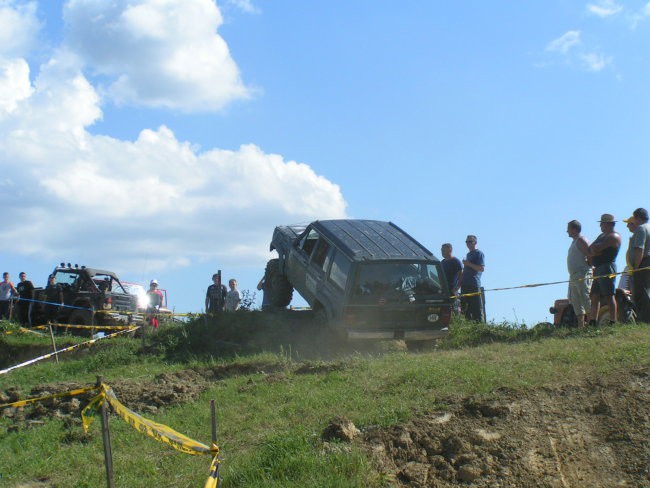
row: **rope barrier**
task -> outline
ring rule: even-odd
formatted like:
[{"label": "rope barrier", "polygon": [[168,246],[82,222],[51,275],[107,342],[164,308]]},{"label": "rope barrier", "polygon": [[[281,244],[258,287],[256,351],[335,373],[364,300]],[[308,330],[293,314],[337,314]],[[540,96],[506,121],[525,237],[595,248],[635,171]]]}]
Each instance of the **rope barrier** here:
[{"label": "rope barrier", "polygon": [[[642,268],[634,269],[630,269],[620,272],[590,277],[580,278],[573,280],[566,280],[551,282],[528,284],[516,286],[486,289],[482,292],[500,291],[529,288],[575,282],[585,281],[587,279],[595,280],[603,278],[613,278],[618,275],[628,274],[630,275],[636,272],[647,270],[650,270],[650,266]],[[480,291],[479,292],[475,292],[463,294],[459,294],[449,297],[452,299],[463,297],[475,296],[483,294]]]}]

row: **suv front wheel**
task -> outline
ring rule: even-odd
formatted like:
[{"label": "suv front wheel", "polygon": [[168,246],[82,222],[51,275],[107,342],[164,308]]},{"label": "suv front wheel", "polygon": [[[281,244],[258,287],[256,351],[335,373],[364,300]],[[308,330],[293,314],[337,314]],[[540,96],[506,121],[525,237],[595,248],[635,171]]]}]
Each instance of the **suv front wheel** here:
[{"label": "suv front wheel", "polygon": [[279,263],[279,259],[271,259],[267,264],[265,272],[265,293],[269,294],[269,300],[272,306],[282,308],[288,306],[292,299],[293,291],[293,287],[284,275],[280,272]]}]

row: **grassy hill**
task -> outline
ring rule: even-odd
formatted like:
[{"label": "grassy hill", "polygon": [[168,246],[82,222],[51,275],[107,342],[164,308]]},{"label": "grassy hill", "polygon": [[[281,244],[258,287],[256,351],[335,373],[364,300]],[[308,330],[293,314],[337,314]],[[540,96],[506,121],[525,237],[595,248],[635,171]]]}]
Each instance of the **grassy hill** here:
[{"label": "grassy hill", "polygon": [[[455,322],[449,339],[428,350],[408,351],[398,342],[359,345],[341,344],[319,333],[309,323],[246,313],[218,325],[197,319],[186,325],[169,325],[146,339],[146,350],[139,339],[114,338],[62,357],[60,365],[50,361],[22,368],[0,376],[0,402],[92,385],[100,374],[124,404],[141,414],[206,444],[210,441],[210,399],[216,400],[224,487],[356,487],[379,486],[505,486],[609,486],[623,482],[628,486],[650,485],[650,426],[648,422],[650,399],[650,329],[645,326],[618,326],[606,329],[556,330],[543,326],[530,329],[500,325],[484,326]],[[1,486],[80,487],[105,486],[101,430],[98,420],[86,435],[81,428],[79,411],[91,397],[82,395],[0,412],[0,482]],[[138,432],[113,413],[110,420],[116,487],[202,487],[208,475],[209,457],[185,455]],[[0,357],[19,361],[49,348],[49,337],[10,334],[0,337]],[[360,430],[352,441],[323,440],[322,434],[331,423],[344,423],[347,418]]]}]

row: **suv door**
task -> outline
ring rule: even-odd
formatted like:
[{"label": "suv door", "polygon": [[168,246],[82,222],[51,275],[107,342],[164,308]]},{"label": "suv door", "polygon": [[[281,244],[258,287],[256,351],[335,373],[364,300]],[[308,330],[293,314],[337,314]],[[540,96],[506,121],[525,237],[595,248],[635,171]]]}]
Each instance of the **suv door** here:
[{"label": "suv door", "polygon": [[308,268],[312,253],[320,236],[318,232],[312,228],[307,228],[300,238],[296,242],[289,256],[289,264],[287,267],[287,273],[290,282],[298,286],[297,291],[309,302],[313,297],[306,296],[306,290],[300,289],[299,284],[305,283]]},{"label": "suv door", "polygon": [[331,255],[330,254],[332,247],[329,242],[320,236],[312,252],[310,262],[306,272],[305,285],[310,296],[310,302],[318,297],[322,291],[325,280],[326,273],[329,267]]}]

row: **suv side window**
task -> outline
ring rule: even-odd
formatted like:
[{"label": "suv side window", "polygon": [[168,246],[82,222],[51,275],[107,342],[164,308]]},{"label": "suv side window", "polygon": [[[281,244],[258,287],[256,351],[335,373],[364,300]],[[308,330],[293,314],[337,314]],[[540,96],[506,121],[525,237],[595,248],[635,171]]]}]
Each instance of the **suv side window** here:
[{"label": "suv side window", "polygon": [[332,282],[341,288],[345,289],[349,272],[352,264],[350,260],[346,256],[339,252],[335,252],[332,260],[332,264],[329,277]]},{"label": "suv side window", "polygon": [[299,247],[309,256],[312,252],[319,238],[318,232],[311,228],[308,233],[303,236],[299,243]]},{"label": "suv side window", "polygon": [[312,262],[321,269],[326,270],[326,266],[325,263],[328,252],[330,248],[330,244],[328,242],[321,238],[318,242],[317,246],[312,258]]}]

